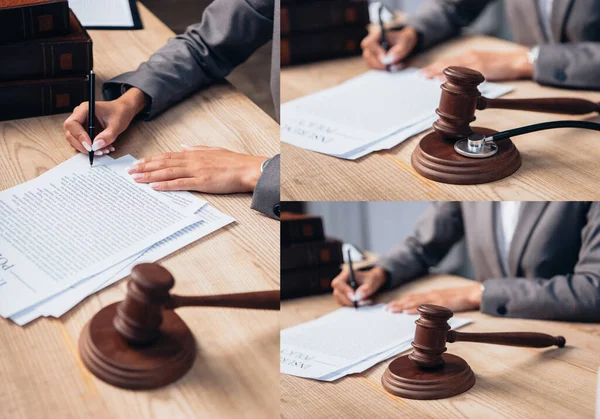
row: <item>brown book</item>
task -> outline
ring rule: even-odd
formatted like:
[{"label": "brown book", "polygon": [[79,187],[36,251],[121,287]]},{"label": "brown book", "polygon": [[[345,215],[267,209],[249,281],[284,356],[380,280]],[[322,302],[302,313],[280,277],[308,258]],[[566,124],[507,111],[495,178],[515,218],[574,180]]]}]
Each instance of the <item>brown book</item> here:
[{"label": "brown book", "polygon": [[301,214],[297,214],[282,212],[280,216],[280,228],[281,246],[288,246],[294,243],[300,243],[310,241],[322,241],[325,239],[322,219],[319,217]]},{"label": "brown book", "polygon": [[281,270],[290,270],[302,268],[317,267],[325,265],[343,265],[342,242],[334,239],[327,239],[326,241],[301,243],[281,248]]},{"label": "brown book", "polygon": [[0,44],[15,42],[32,39],[67,35],[69,32],[69,8],[67,0],[0,0]]},{"label": "brown book", "polygon": [[345,28],[312,33],[294,34],[281,38],[281,64],[282,66],[343,57],[362,54],[360,44],[362,40],[368,33],[366,28],[359,27],[357,28]]},{"label": "brown book", "polygon": [[288,299],[320,294],[332,292],[331,282],[341,271],[340,265],[329,265],[317,268],[309,269],[304,269],[289,271],[282,271],[280,284],[281,292],[281,299]]},{"label": "brown book", "polygon": [[0,82],[0,120],[7,120],[72,112],[73,109],[81,103],[88,100],[87,77],[74,77],[72,78],[48,79],[43,80]]},{"label": "brown book", "polygon": [[70,32],[67,36],[26,41],[4,45],[0,45],[0,61],[7,64],[0,67],[0,81],[40,79],[58,77],[82,76],[88,74],[93,67],[92,41],[88,34],[77,19],[72,11],[70,17]]},{"label": "brown book", "polygon": [[369,8],[367,0],[324,0],[307,2],[306,0],[282,0],[281,7],[281,22],[280,26],[282,35],[292,34],[309,31],[313,31],[337,27],[353,26],[366,27],[369,23]]}]

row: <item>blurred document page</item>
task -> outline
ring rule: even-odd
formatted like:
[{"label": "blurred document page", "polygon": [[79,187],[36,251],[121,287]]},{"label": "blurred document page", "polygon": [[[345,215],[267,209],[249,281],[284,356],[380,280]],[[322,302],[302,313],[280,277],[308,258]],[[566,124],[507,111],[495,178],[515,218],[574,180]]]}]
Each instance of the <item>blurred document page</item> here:
[{"label": "blurred document page", "polygon": [[142,263],[150,263],[155,262],[235,221],[232,217],[219,211],[215,208],[207,204],[194,215],[198,218],[193,224],[159,242],[142,252],[127,259],[99,274],[76,284],[56,295],[36,305],[11,316],[11,320],[22,326],[42,316],[60,317],[86,298],[106,287],[111,285],[128,276],[135,265]]},{"label": "blurred document page", "polygon": [[[415,134],[429,128],[436,117],[435,110],[438,106],[441,94],[440,81],[423,77],[415,67],[398,72],[370,71],[339,85],[283,104],[281,108],[281,140],[294,146],[346,159],[355,159],[372,152],[393,146]],[[489,97],[498,97],[512,90],[510,86],[487,83],[480,85],[480,90]],[[384,144],[377,144],[385,139],[391,140]]]},{"label": "blurred document page", "polygon": [[[280,367],[282,373],[308,378],[330,381],[351,373],[361,372],[373,365],[402,351],[409,349],[415,333],[415,322],[419,315],[393,314],[384,310],[385,304],[356,309],[345,307],[312,321],[281,331]],[[450,327],[456,328],[469,323],[469,319],[454,318],[450,320]]]},{"label": "blurred document page", "polygon": [[134,22],[129,0],[69,0],[69,5],[81,23],[85,27],[134,27]]},{"label": "blurred document page", "polygon": [[126,169],[136,160],[129,155],[120,159],[98,158],[91,169],[87,156],[79,154],[36,179],[0,193],[0,254],[10,262],[0,274],[0,316],[10,316],[59,292],[84,279],[102,272],[197,221],[193,215],[207,203],[190,195],[169,195],[152,190],[151,186],[134,182]]}]

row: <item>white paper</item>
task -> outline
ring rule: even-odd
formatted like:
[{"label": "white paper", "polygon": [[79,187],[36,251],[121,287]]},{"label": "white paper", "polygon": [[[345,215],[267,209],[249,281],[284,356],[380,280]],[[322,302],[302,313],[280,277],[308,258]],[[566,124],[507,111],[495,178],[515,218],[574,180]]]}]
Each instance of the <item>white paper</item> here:
[{"label": "white paper", "polygon": [[136,160],[130,155],[116,160],[104,157],[98,159],[91,169],[86,156],[80,154],[33,180],[0,193],[0,252],[10,263],[0,277],[0,316],[9,317],[85,279],[100,273],[184,228],[194,223],[193,214],[207,203],[189,194],[168,195],[153,190],[147,185],[135,183],[125,169]]},{"label": "white paper", "polygon": [[42,316],[52,316],[58,318],[70,310],[87,297],[116,282],[128,276],[135,265],[142,263],[148,263],[155,262],[235,221],[231,216],[222,213],[210,205],[206,205],[197,212],[198,221],[140,253],[114,266],[103,273],[81,282],[54,296],[38,304],[12,316],[11,320],[22,326]]},{"label": "white paper", "polygon": [[[375,364],[407,349],[414,336],[418,315],[393,314],[384,310],[385,304],[356,309],[345,307],[312,321],[281,331],[281,340],[280,365],[282,373],[308,378],[330,381],[340,378],[348,374],[361,372]],[[470,319],[452,318],[448,323],[454,328],[470,323]]]},{"label": "white paper", "polygon": [[69,0],[69,5],[77,17],[84,27],[133,27],[134,23],[129,0]]},{"label": "white paper", "polygon": [[[418,73],[418,69],[410,68],[397,72],[370,71],[337,86],[283,104],[281,110],[281,141],[306,149],[346,159],[354,160],[372,152],[390,148],[411,137],[430,128],[436,117],[435,110],[438,106],[441,93],[440,81],[427,79]],[[481,92],[488,97],[494,98],[510,92],[513,87],[490,83],[484,83],[479,86]]]}]

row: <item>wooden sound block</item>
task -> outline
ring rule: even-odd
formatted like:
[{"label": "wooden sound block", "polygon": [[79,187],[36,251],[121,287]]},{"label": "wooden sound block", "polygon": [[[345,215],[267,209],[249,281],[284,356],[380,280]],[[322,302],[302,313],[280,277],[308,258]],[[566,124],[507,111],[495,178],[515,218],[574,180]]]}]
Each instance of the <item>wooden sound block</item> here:
[{"label": "wooden sound block", "polygon": [[[419,174],[427,178],[438,182],[465,185],[487,183],[504,178],[514,173],[521,166],[521,157],[513,142],[509,139],[504,139],[497,142],[498,152],[493,156],[486,158],[470,158],[458,154],[454,148],[455,140],[446,139],[436,132],[432,132],[423,138],[413,152],[411,161],[414,168]],[[491,135],[498,132],[487,128],[473,127],[473,131],[487,135]]]},{"label": "wooden sound block", "polygon": [[462,393],[470,389],[475,383],[475,375],[467,363],[460,357],[449,354],[442,354],[445,363],[441,368],[429,369],[420,368],[405,355],[392,361],[382,376],[382,384],[386,391],[396,396],[410,399],[425,400],[431,400],[451,397]]},{"label": "wooden sound block", "polygon": [[164,319],[160,328],[160,336],[157,340],[150,344],[142,346],[129,344],[116,330],[113,324],[118,302],[104,308],[95,315],[85,327],[79,339],[79,349],[81,358],[86,367],[101,380],[118,387],[128,389],[151,389],[161,387],[171,383],[184,376],[193,364],[196,356],[196,346],[194,338],[190,330],[180,317],[170,309],[163,312]]}]

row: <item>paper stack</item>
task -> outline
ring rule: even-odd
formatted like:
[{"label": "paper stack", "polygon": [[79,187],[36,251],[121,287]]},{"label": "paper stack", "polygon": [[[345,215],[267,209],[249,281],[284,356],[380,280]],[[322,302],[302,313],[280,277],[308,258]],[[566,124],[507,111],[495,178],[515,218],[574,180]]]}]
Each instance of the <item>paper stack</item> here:
[{"label": "paper stack", "polygon": [[[430,128],[437,118],[435,111],[439,104],[441,92],[440,81],[427,79],[420,75],[416,67],[397,72],[369,71],[342,84],[283,104],[281,108],[281,141],[302,148],[345,159],[354,160],[376,151],[392,148],[407,139]],[[491,83],[483,83],[478,87],[482,94],[489,98],[496,98],[511,91],[513,87]]]},{"label": "paper stack", "polygon": [[136,162],[133,157],[127,156],[114,160],[107,156],[97,158],[91,169],[86,155],[78,155],[31,181],[0,192],[0,260],[5,262],[0,267],[0,315],[22,325],[42,316],[59,317],[88,296],[127,276],[135,265],[145,262],[154,262],[234,221],[230,216],[224,214],[187,192],[156,192],[148,185],[135,183],[127,173],[127,167]]},{"label": "paper stack", "polygon": [[[281,331],[280,361],[281,373],[324,381],[333,381],[350,374],[360,373],[378,363],[410,349],[419,315],[393,314],[384,310],[385,305],[381,304],[357,309],[345,307],[312,321]],[[448,322],[453,329],[469,324],[471,319],[453,318]]]}]

